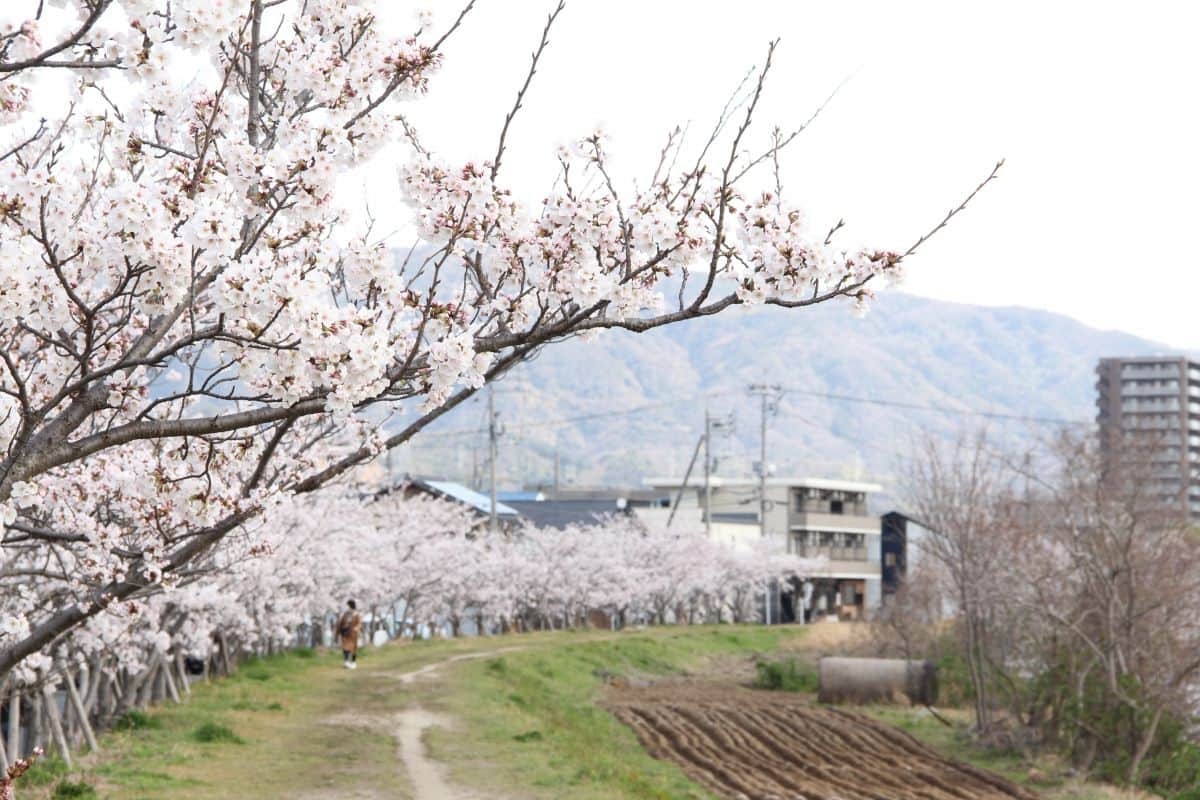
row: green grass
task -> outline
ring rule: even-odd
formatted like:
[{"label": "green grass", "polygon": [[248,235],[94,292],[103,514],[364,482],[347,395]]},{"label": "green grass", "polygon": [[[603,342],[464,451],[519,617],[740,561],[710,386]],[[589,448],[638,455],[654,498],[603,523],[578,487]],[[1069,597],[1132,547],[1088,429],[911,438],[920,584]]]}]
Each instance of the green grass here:
[{"label": "green grass", "polygon": [[[343,670],[338,652],[308,651],[246,663],[235,677],[196,685],[186,702],[128,714],[117,728],[101,736],[102,754],[80,756],[73,772],[58,757],[45,757],[19,785],[20,800],[60,800],[73,797],[118,800],[214,800],[233,797],[307,799],[322,796],[411,798],[394,739],[396,715],[416,702],[431,711],[445,712],[453,727],[426,729],[426,743],[433,757],[447,764],[451,781],[506,797],[588,800],[623,798],[706,800],[712,796],[685,777],[675,765],[654,760],[640,748],[633,733],[597,704],[609,679],[637,680],[685,672],[703,673],[731,661],[771,664],[769,682],[800,689],[808,678],[801,658],[791,672],[779,654],[804,655],[803,629],[720,626],[621,632],[559,632],[476,639],[419,642],[363,651],[358,671]],[[912,733],[940,751],[1029,784],[1028,766],[1017,758],[982,752],[969,743],[963,722],[950,730],[915,709],[872,708],[867,711]],[[1090,785],[1062,782],[1034,787],[1048,800],[1110,800],[1122,796]],[[456,656],[478,653],[482,657],[458,662],[414,683],[400,683],[396,675]]]},{"label": "green grass", "polygon": [[30,785],[42,787],[52,785],[68,774],[67,764],[58,755],[46,755],[36,761],[20,780],[22,785]]},{"label": "green grass", "polygon": [[93,800],[98,797],[95,788],[85,782],[76,782],[65,780],[57,784],[51,796],[54,800]]},{"label": "green grass", "polygon": [[132,730],[156,728],[161,727],[161,722],[156,718],[145,712],[138,710],[132,710],[127,712],[117,719],[114,725],[115,730]]},{"label": "green grass", "polygon": [[[147,800],[211,800],[233,797],[284,798],[341,787],[352,793],[361,787],[381,786],[396,779],[393,742],[387,733],[337,721],[339,707],[374,703],[373,688],[348,679],[355,675],[340,668],[340,655],[303,651],[297,654],[250,661],[233,677],[195,685],[183,704],[127,713],[114,728],[101,736],[101,755],[76,758],[82,766],[69,775],[70,782],[83,782],[94,788],[96,794],[78,797]],[[46,800],[70,796],[51,793],[68,772],[60,760],[47,757],[19,784],[21,800]]]},{"label": "green grass", "polygon": [[[128,713],[115,728],[101,735],[101,755],[83,755],[72,773],[58,758],[46,757],[21,781],[21,800],[54,800],[57,792],[86,792],[77,796],[119,800],[215,800],[228,797],[305,798],[337,792],[350,796],[409,797],[411,793],[396,754],[394,715],[418,700],[432,710],[452,709],[457,725],[453,731],[433,727],[427,734],[434,756],[448,759],[454,778],[473,778],[478,786],[495,786],[494,759],[514,758],[500,770],[510,787],[527,787],[512,793],[521,797],[652,797],[707,798],[673,766],[648,758],[630,731],[593,703],[602,688],[604,674],[659,675],[698,664],[708,655],[762,653],[773,649],[780,635],[755,628],[663,628],[615,635],[605,631],[540,633],[496,638],[425,641],[364,650],[358,671],[344,670],[337,652],[307,650],[245,663],[233,677],[195,685],[184,703]],[[402,685],[395,675],[458,655],[511,647],[527,648],[464,662],[439,672],[435,678]],[[85,784],[87,788],[56,788],[66,784]]]},{"label": "green grass", "polygon": [[202,723],[192,731],[191,736],[195,741],[203,743],[224,743],[243,744],[244,740],[235,734],[232,729],[225,725],[210,720]]},{"label": "green grass", "polygon": [[712,798],[711,794],[687,779],[675,765],[651,759],[640,747],[633,732],[598,705],[607,677],[646,678],[693,670],[713,656],[746,655],[776,651],[781,638],[800,635],[795,629],[707,628],[670,628],[624,633],[598,640],[572,641],[561,633],[563,644],[552,648],[533,648],[455,665],[445,678],[439,703],[459,723],[454,730],[433,729],[428,736],[432,754],[450,764],[452,777],[466,785],[494,787],[499,793],[535,798],[571,798],[575,800],[598,800],[610,798]]}]

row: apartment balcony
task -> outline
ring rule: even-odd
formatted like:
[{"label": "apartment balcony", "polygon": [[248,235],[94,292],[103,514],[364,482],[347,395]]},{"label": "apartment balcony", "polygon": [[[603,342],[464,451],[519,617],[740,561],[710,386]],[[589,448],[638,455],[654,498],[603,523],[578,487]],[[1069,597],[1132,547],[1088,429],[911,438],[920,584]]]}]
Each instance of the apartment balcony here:
[{"label": "apartment balcony", "polygon": [[1178,382],[1170,381],[1164,385],[1157,383],[1149,384],[1142,382],[1126,383],[1121,386],[1121,397],[1157,396],[1168,397],[1178,397],[1180,393]]},{"label": "apartment balcony", "polygon": [[814,512],[799,512],[791,511],[788,520],[790,529],[794,531],[801,530],[831,530],[850,531],[874,534],[878,535],[880,531],[880,521],[878,517]]},{"label": "apartment balcony", "polygon": [[826,563],[812,572],[812,577],[841,578],[864,578],[869,579],[881,577],[881,565],[867,561],[849,560],[837,560],[829,559]]},{"label": "apartment balcony", "polygon": [[1177,361],[1159,364],[1127,364],[1122,366],[1121,373],[1122,379],[1163,379],[1178,378],[1180,374],[1180,369]]},{"label": "apartment balcony", "polygon": [[1181,429],[1181,421],[1178,414],[1166,414],[1135,413],[1123,415],[1122,426],[1125,431],[1134,433],[1139,432],[1150,432]]}]

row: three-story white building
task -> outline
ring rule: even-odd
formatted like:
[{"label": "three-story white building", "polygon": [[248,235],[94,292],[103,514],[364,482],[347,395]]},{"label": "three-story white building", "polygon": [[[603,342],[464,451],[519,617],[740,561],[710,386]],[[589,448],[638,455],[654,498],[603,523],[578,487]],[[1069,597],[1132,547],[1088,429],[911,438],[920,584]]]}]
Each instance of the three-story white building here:
[{"label": "three-story white building", "polygon": [[882,599],[881,576],[880,518],[869,511],[869,495],[882,490],[878,484],[821,478],[775,477],[766,480],[765,526],[760,519],[759,482],[756,478],[711,477],[706,491],[703,475],[682,482],[675,478],[648,478],[645,484],[679,499],[677,514],[705,525],[713,538],[744,547],[765,537],[779,551],[824,560],[820,569],[773,593],[772,620],[795,621],[802,614],[807,621],[832,615],[842,619],[858,619],[878,608]]}]

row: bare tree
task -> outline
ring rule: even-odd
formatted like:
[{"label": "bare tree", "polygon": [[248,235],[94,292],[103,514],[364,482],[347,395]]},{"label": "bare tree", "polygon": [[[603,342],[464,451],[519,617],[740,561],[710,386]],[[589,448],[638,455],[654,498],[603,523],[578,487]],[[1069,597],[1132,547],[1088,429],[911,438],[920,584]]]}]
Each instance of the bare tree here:
[{"label": "bare tree", "polygon": [[963,652],[973,692],[973,703],[977,729],[982,732],[991,727],[994,705],[992,675],[1000,661],[996,646],[995,612],[1006,591],[1004,578],[1011,564],[1014,524],[1015,476],[990,442],[985,431],[960,436],[948,445],[928,437],[920,443],[908,474],[906,491],[911,510],[929,530],[922,544],[923,553],[936,562],[945,575],[960,626]]},{"label": "bare tree", "polygon": [[[970,676],[977,730],[1009,745],[1054,744],[1070,754],[1082,768],[1119,766],[1129,784],[1137,784],[1147,757],[1172,745],[1167,733],[1195,719],[1195,691],[1200,679],[1200,545],[1176,485],[1178,458],[1166,436],[1140,434],[1101,442],[1093,431],[1064,430],[1034,454],[1016,454],[990,440],[984,432],[962,436],[948,446],[925,441],[909,472],[909,503],[930,530],[922,546],[942,572],[961,634],[960,647]],[[915,620],[899,619],[890,623],[902,640],[911,643]]]},{"label": "bare tree", "polygon": [[1162,470],[1169,452],[1161,438],[1130,437],[1103,447],[1092,437],[1065,434],[1052,446],[1054,473],[1042,481],[1047,503],[1044,529],[1051,549],[1029,571],[1039,611],[1053,624],[1070,657],[1064,662],[1073,694],[1077,729],[1069,732],[1083,764],[1117,750],[1127,763],[1126,780],[1136,784],[1142,763],[1156,743],[1164,718],[1190,716],[1188,694],[1200,672],[1200,547],[1185,511]]}]

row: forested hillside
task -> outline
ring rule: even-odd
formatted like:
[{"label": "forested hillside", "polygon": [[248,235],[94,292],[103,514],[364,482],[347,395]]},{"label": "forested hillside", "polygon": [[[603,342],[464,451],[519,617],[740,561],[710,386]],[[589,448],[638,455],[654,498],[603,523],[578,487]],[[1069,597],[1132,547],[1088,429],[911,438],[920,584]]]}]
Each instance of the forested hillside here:
[{"label": "forested hillside", "polygon": [[[751,382],[779,383],[786,392],[770,425],[768,460],[778,472],[869,477],[887,480],[914,435],[928,429],[944,436],[981,423],[1015,436],[1040,436],[1054,430],[1054,420],[1092,421],[1096,359],[1104,355],[1157,353],[1169,348],[1121,332],[1097,330],[1058,314],[1016,307],[998,308],[951,304],[894,292],[881,295],[865,318],[856,318],[846,304],[832,304],[796,312],[767,309],[744,310],[639,335],[617,332],[553,347],[498,385],[496,402],[505,431],[500,443],[499,476],[504,487],[552,478],[557,449],[561,481],[585,484],[635,484],[648,474],[682,473],[702,428],[706,400],[713,413],[736,415],[735,435],[715,442],[722,474],[744,474],[758,454],[759,407],[744,391]],[[468,483],[486,467],[483,398],[456,412],[395,460],[394,469],[442,474]],[[1026,420],[924,410],[914,405],[1038,418]]]}]

